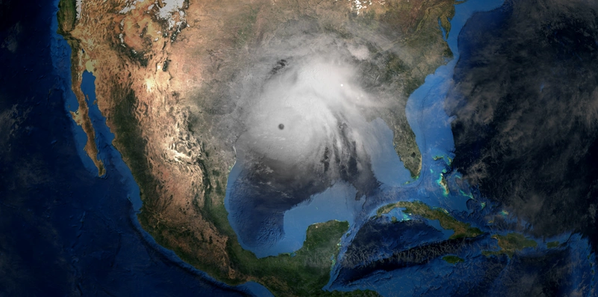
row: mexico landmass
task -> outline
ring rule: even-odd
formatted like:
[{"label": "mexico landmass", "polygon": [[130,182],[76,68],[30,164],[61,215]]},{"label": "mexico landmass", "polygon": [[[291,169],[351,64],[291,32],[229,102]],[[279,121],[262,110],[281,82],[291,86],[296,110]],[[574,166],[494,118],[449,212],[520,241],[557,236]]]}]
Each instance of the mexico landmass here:
[{"label": "mexico landmass", "polygon": [[370,291],[330,292],[320,290],[328,281],[340,238],[349,229],[346,222],[331,221],[310,226],[303,247],[292,256],[287,254],[259,259],[252,253],[242,248],[228,220],[224,202],[228,175],[236,160],[234,144],[244,129],[234,121],[239,112],[238,91],[243,82],[240,73],[246,73],[264,59],[264,50],[276,46],[287,37],[308,36],[346,48],[359,70],[364,74],[362,82],[366,91],[379,95],[380,105],[369,108],[366,117],[370,120],[381,118],[392,131],[394,149],[413,178],[420,176],[421,155],[405,113],[408,96],[424,82],[425,77],[453,56],[445,40],[457,0],[418,0],[371,1],[228,1],[173,1],[61,0],[59,6],[59,33],[68,41],[72,51],[72,87],[80,106],[73,118],[88,135],[86,151],[103,175],[103,165],[97,157],[93,128],[87,112],[88,107],[80,87],[85,70],[96,76],[96,102],[115,137],[114,144],[131,170],[140,188],[143,205],[138,217],[142,226],[161,245],[174,251],[180,258],[218,280],[233,285],[255,280],[278,296],[345,295],[376,295]]}]

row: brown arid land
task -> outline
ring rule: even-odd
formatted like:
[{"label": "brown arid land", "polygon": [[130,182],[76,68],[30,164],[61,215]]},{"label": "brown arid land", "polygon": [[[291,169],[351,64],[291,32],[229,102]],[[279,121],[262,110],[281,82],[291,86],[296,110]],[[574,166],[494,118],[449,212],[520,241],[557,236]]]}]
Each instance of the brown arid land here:
[{"label": "brown arid land", "polygon": [[[143,206],[138,217],[141,224],[160,244],[172,250],[184,260],[223,282],[236,285],[253,279],[280,296],[325,294],[340,295],[345,293],[318,290],[327,283],[338,241],[347,228],[345,223],[333,221],[310,227],[304,247],[293,257],[285,255],[260,259],[241,248],[228,221],[224,201],[228,174],[235,162],[234,133],[228,134],[225,125],[233,107],[229,106],[231,82],[236,79],[235,75],[255,61],[256,52],[272,43],[279,28],[294,21],[309,20],[320,33],[332,35],[348,44],[365,44],[376,61],[371,68],[382,92],[395,94],[390,105],[374,114],[384,120],[394,133],[394,147],[413,177],[419,176],[421,157],[405,115],[405,105],[409,94],[423,83],[425,78],[452,56],[444,40],[441,27],[448,33],[456,0],[332,1],[256,0],[252,1],[210,0],[184,0],[174,6],[169,1],[61,0],[58,14],[60,31],[72,48],[72,86],[81,108],[72,116],[88,135],[87,152],[103,175],[103,165],[97,158],[93,129],[88,115],[86,102],[80,89],[83,71],[90,71],[96,78],[96,103],[116,137],[114,143],[132,172],[140,188]],[[345,294],[369,295],[373,292],[354,292]]]}]

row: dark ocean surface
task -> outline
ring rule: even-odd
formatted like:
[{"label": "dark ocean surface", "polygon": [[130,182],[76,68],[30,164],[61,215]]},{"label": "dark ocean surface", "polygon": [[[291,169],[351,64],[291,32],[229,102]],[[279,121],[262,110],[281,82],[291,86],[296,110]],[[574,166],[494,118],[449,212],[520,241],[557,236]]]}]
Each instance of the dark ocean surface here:
[{"label": "dark ocean surface", "polygon": [[593,243],[594,253],[598,251],[598,129],[598,3],[590,1],[559,1],[532,0],[528,1],[507,1],[500,9],[478,14],[471,18],[459,37],[460,59],[455,68],[455,87],[451,90],[447,112],[455,117],[452,127],[455,140],[455,155],[454,166],[473,186],[478,186],[483,195],[534,227],[527,230],[538,237],[549,237],[565,232],[580,232]]},{"label": "dark ocean surface", "polygon": [[[3,66],[0,72],[0,170],[0,262],[3,268],[0,274],[0,296],[246,296],[248,291],[247,286],[235,288],[215,282],[204,274],[181,262],[173,253],[158,246],[140,227],[136,220],[131,193],[138,189],[131,179],[130,172],[123,174],[122,161],[110,143],[113,138],[95,104],[89,106],[96,134],[101,158],[106,167],[106,174],[101,178],[97,177],[97,170],[87,156],[80,156],[85,139],[73,132],[80,128],[76,127],[65,107],[65,99],[73,96],[70,90],[69,53],[54,57],[65,61],[52,61],[52,42],[58,40],[58,47],[70,51],[67,44],[55,31],[56,2],[40,1],[36,4],[19,1],[3,1],[1,10],[15,13],[4,14],[0,24],[0,41],[12,34],[16,43],[14,53],[7,47],[0,48],[0,62]],[[85,73],[83,89],[94,101],[93,75]]]},{"label": "dark ocean surface", "polygon": [[[325,211],[343,200],[331,194],[332,200],[317,200],[288,211],[289,217],[314,214],[313,220],[328,220],[331,215],[351,221],[351,228],[341,241],[341,256],[336,260],[327,289],[345,290],[373,289],[385,296],[532,296],[595,295],[596,218],[591,212],[596,206],[598,133],[587,112],[594,110],[598,44],[596,18],[576,2],[565,7],[564,13],[551,11],[546,1],[532,0],[518,6],[509,1],[498,10],[470,15],[477,10],[488,10],[502,3],[481,1],[459,4],[448,41],[457,59],[439,68],[413,96],[408,106],[409,118],[424,158],[422,176],[408,185],[385,185],[380,194],[367,201],[347,204],[336,213]],[[85,71],[81,88],[87,96],[100,155],[107,172],[102,178],[82,149],[86,137],[67,112],[78,109],[70,88],[70,48],[56,32],[56,3],[4,1],[0,5],[0,104],[0,265],[0,296],[221,296],[268,295],[266,289],[254,283],[233,287],[214,281],[157,244],[137,223],[136,212],[140,207],[139,190],[123,160],[111,144],[113,136],[95,102],[95,77]],[[378,218],[371,218],[378,206],[401,200],[420,200],[432,206],[445,208],[455,217],[487,233],[474,239],[449,239],[452,231],[443,230],[438,223],[395,210]],[[491,234],[505,234],[519,231],[538,242],[538,248],[521,250],[513,255],[484,256],[480,252],[499,250]],[[515,121],[523,138],[513,142],[504,132]],[[301,240],[309,219],[287,227]],[[496,110],[489,125],[470,115],[486,114]],[[441,259],[447,253],[465,260],[453,265]],[[499,163],[488,158],[503,143]],[[280,249],[297,249],[295,242],[284,242]],[[449,190],[445,192],[438,182],[445,175]],[[481,102],[490,95],[501,94],[496,101]],[[557,248],[547,248],[547,241],[559,241]],[[450,100],[446,110],[452,118],[443,112],[447,93]],[[529,127],[554,128],[534,132]],[[354,193],[349,188],[336,193]],[[482,175],[474,168],[486,168]]]}]

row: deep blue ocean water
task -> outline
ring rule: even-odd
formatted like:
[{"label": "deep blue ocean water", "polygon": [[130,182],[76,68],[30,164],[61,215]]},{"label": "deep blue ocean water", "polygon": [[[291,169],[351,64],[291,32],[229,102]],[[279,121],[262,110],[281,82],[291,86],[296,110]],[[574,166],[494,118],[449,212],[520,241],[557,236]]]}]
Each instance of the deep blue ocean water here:
[{"label": "deep blue ocean water", "polygon": [[[56,32],[56,2],[39,4],[23,3],[12,4],[21,13],[12,15],[1,24],[20,24],[17,52],[0,47],[0,61],[4,67],[0,74],[0,119],[17,119],[0,123],[0,202],[1,234],[11,234],[0,242],[0,258],[15,267],[0,278],[0,295],[15,296],[111,295],[116,296],[206,296],[268,295],[267,290],[254,282],[234,288],[218,282],[183,262],[172,252],[159,246],[138,224],[136,214],[140,207],[139,190],[130,172],[111,143],[114,137],[105,124],[105,120],[95,103],[95,77],[85,71],[81,88],[87,96],[100,158],[106,167],[106,175],[98,177],[96,168],[83,150],[86,139],[81,128],[72,121],[68,112],[77,110],[77,103],[70,89],[70,47]],[[425,295],[430,296],[500,294],[507,281],[526,271],[544,271],[552,265],[579,264],[569,275],[567,290],[580,286],[596,286],[593,274],[595,259],[586,240],[575,234],[566,234],[548,239],[567,243],[567,248],[547,250],[541,239],[538,250],[528,249],[512,259],[480,256],[481,249],[496,250],[495,240],[483,237],[466,244],[456,243],[448,247],[467,262],[453,265],[433,256],[418,265],[397,261],[378,262],[397,252],[420,245],[431,245],[436,241],[446,239],[451,235],[436,222],[412,218],[398,210],[373,221],[370,217],[380,205],[400,200],[421,200],[430,205],[446,208],[462,220],[494,233],[506,234],[509,230],[492,230],[485,224],[489,215],[503,216],[506,221],[514,220],[461,182],[459,174],[450,170],[449,162],[454,146],[449,122],[442,105],[454,66],[459,56],[457,41],[458,32],[472,13],[498,7],[503,1],[471,1],[458,5],[447,40],[456,58],[426,79],[426,83],[413,94],[408,103],[408,118],[417,138],[424,162],[419,179],[406,185],[386,179],[383,193],[366,201],[354,201],[351,187],[340,184],[334,189],[285,213],[285,239],[268,248],[267,253],[289,252],[299,248],[305,237],[305,229],[311,223],[333,219],[350,220],[352,229],[342,239],[342,247],[327,288],[340,290],[373,289],[385,296]],[[358,261],[352,264],[342,259],[352,257],[352,251],[369,251],[362,263],[374,263],[373,269],[363,269]],[[446,194],[437,179],[445,170],[450,191]],[[380,168],[377,172],[391,174],[392,168]],[[0,41],[10,32],[2,26]],[[390,216],[398,218],[399,223],[390,223]]]},{"label": "deep blue ocean water", "polygon": [[[594,267],[596,260],[587,239],[578,234],[562,234],[553,238],[535,239],[538,243],[537,249],[524,249],[511,258],[505,257],[488,257],[481,255],[481,250],[497,250],[496,241],[486,235],[470,240],[459,241],[447,240],[450,234],[445,234],[444,242],[440,243],[443,238],[432,238],[436,243],[427,243],[431,235],[428,225],[443,230],[435,223],[428,223],[419,227],[411,223],[409,217],[399,212],[388,214],[397,218],[407,220],[419,233],[410,236],[397,225],[408,225],[404,222],[390,222],[390,219],[371,219],[372,211],[354,225],[350,233],[343,238],[341,253],[333,272],[333,277],[326,289],[339,290],[372,289],[386,296],[518,296],[527,290],[540,288],[546,295],[567,296],[578,290],[581,295],[593,296],[595,289]],[[458,172],[453,172],[448,164],[455,156],[450,123],[452,119],[447,116],[444,110],[444,102],[451,84],[460,82],[453,81],[455,65],[460,58],[458,39],[460,31],[474,12],[492,10],[501,6],[503,1],[470,1],[456,6],[456,11],[447,40],[455,59],[437,69],[435,74],[427,76],[425,83],[410,96],[407,108],[409,122],[415,133],[423,158],[422,173],[418,181],[402,187],[397,187],[372,208],[366,204],[364,208],[374,210],[382,204],[395,200],[418,200],[447,209],[453,215],[489,233],[504,235],[510,232],[534,227],[488,201],[474,188],[469,187]],[[453,254],[465,260],[464,263],[450,264],[442,260],[439,255]],[[449,193],[438,191],[439,173],[443,173],[449,185]],[[545,242],[554,241],[567,242],[567,248],[547,249]],[[497,23],[501,22],[499,13],[489,15]],[[534,278],[527,284],[521,279]]]},{"label": "deep blue ocean water", "polygon": [[[267,232],[280,232],[276,235],[255,233],[264,239],[252,239],[253,246],[246,244],[243,240],[247,235],[240,231],[240,226],[247,226],[253,220],[264,219],[247,211],[250,203],[244,204],[243,199],[234,199],[240,205],[231,205],[231,193],[235,191],[236,182],[241,176],[242,160],[238,159],[229,176],[225,204],[229,213],[229,221],[236,232],[243,247],[262,257],[294,252],[302,246],[307,228],[311,224],[335,219],[349,222],[353,233],[359,229],[379,207],[389,203],[404,200],[420,200],[432,206],[459,212],[470,212],[466,204],[473,196],[469,187],[456,185],[460,176],[457,172],[450,172],[450,161],[454,156],[454,146],[450,124],[451,119],[444,112],[444,102],[453,74],[453,70],[459,57],[458,36],[461,29],[474,12],[491,10],[503,4],[502,0],[494,1],[472,1],[456,5],[456,13],[451,22],[451,30],[447,41],[455,57],[446,64],[438,68],[435,73],[427,77],[425,83],[410,96],[406,108],[407,118],[416,136],[416,140],[422,155],[422,168],[419,178],[413,181],[392,147],[392,132],[381,119],[375,119],[371,124],[387,139],[386,144],[378,154],[372,155],[372,168],[377,178],[382,184],[382,193],[357,202],[354,198],[357,191],[349,184],[339,183],[284,213],[283,225]],[[443,174],[451,186],[460,191],[448,193],[441,187],[440,181]],[[342,241],[347,245],[352,237],[350,236]],[[477,201],[478,206],[486,200]]]},{"label": "deep blue ocean water", "polygon": [[[461,220],[492,234],[506,235],[524,226],[533,227],[481,196],[475,188],[470,187],[450,165],[455,150],[451,128],[451,118],[446,115],[444,102],[453,81],[455,66],[460,57],[458,39],[460,31],[474,13],[488,11],[501,7],[503,0],[490,1],[470,1],[456,5],[456,14],[451,20],[451,30],[446,39],[455,57],[426,78],[425,83],[410,96],[407,106],[407,115],[422,154],[422,170],[418,179],[405,184],[406,178],[399,183],[383,182],[382,193],[359,202],[354,199],[356,191],[350,185],[338,184],[285,212],[282,230],[275,241],[267,240],[260,245],[242,245],[260,257],[292,252],[300,248],[308,225],[333,219],[349,221],[351,230],[341,239],[341,251],[332,272],[332,278],[326,289],[337,290],[373,289],[385,296],[499,295],[509,279],[526,276],[522,271],[538,274],[539,286],[550,288],[551,284],[544,274],[550,266],[568,265],[561,259],[570,258],[577,265],[560,287],[554,289],[554,293],[567,295],[580,286],[594,287],[593,268],[595,257],[590,251],[587,239],[575,234],[565,234],[549,239],[535,239],[539,244],[537,249],[527,249],[520,252],[512,260],[507,257],[485,257],[480,252],[484,250],[497,250],[496,240],[487,235],[461,242],[448,240],[452,232],[441,228],[438,221],[421,220],[413,221],[398,209],[379,219],[371,219],[378,207],[389,203],[404,200],[420,200],[433,207],[442,207]],[[247,216],[239,218],[228,200],[229,219],[239,235],[237,226],[252,218]],[[545,241],[568,242],[568,249],[546,249]],[[449,264],[437,255],[456,255],[464,259],[465,263]],[[239,173],[240,164],[236,164],[229,179],[229,193]],[[418,254],[419,259],[411,262],[403,260],[410,252]],[[440,181],[443,175],[448,184],[448,191],[441,187]],[[392,179],[389,174],[378,178],[387,181]],[[391,222],[391,216],[399,219],[398,223]]]},{"label": "deep blue ocean water", "polygon": [[[0,192],[1,234],[11,236],[0,243],[0,257],[11,264],[12,270],[5,271],[0,281],[0,296],[75,296],[80,295],[109,296],[244,296],[253,292],[263,297],[264,288],[254,283],[233,287],[215,281],[205,274],[184,263],[170,251],[161,247],[140,227],[135,214],[140,207],[139,190],[130,172],[111,143],[114,137],[105,124],[105,120],[95,104],[95,79],[91,73],[84,73],[82,89],[87,96],[99,151],[99,156],[106,168],[106,174],[99,178],[97,169],[83,150],[86,138],[81,128],[74,123],[68,112],[76,110],[78,106],[70,87],[70,48],[64,39],[56,33],[56,20],[57,2],[41,1],[37,4],[20,2],[11,4],[14,11],[20,11],[2,21],[10,26],[18,24],[17,49],[14,53],[5,48],[0,48],[0,60],[4,67],[0,74],[0,110],[16,121],[9,124],[3,132],[2,153],[0,157]],[[0,39],[4,40],[9,31],[2,28]]]}]

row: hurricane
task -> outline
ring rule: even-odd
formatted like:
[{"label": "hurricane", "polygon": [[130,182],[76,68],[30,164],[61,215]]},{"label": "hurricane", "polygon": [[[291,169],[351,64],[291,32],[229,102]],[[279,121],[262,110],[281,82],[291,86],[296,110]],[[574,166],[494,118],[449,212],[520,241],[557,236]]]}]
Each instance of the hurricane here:
[{"label": "hurricane", "polygon": [[[393,106],[400,93],[388,92],[388,84],[381,89],[373,70],[378,67],[369,58],[374,55],[371,44],[357,39],[345,39],[337,35],[317,32],[313,34],[282,34],[280,32],[256,51],[255,57],[244,70],[239,73],[233,87],[235,109],[228,121],[234,122],[238,135],[234,143],[241,178],[232,181],[232,190],[229,195],[234,214],[232,220],[236,218],[244,231],[240,236],[247,243],[257,245],[278,240],[282,235],[282,213],[339,182],[348,183],[357,190],[355,196],[347,199],[362,199],[373,195],[378,191],[380,183],[372,170],[371,157],[379,152],[382,146],[393,146],[380,134],[380,126],[371,123],[379,117],[381,112]],[[271,230],[263,235],[260,230]]]}]

